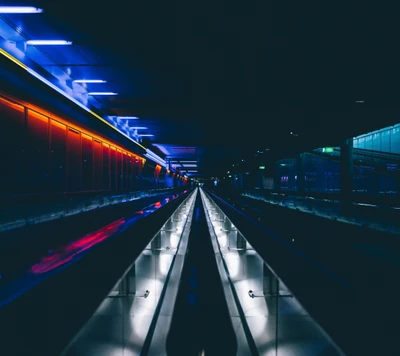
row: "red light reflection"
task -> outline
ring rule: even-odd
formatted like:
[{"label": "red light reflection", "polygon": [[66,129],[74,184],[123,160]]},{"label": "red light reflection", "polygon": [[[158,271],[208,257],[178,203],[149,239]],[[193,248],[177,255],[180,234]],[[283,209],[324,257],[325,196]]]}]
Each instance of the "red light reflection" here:
[{"label": "red light reflection", "polygon": [[[41,258],[41,260],[30,268],[28,272],[36,274],[40,274],[48,272],[73,260],[76,256],[85,251],[102,242],[120,230],[121,225],[130,225],[132,219],[128,220],[120,219],[109,224],[96,231],[86,235],[83,237],[63,247],[56,249],[52,255]],[[172,199],[176,198],[181,194],[178,194],[164,200],[168,203]],[[157,208],[162,206],[160,200],[153,205]],[[134,214],[145,214],[144,210],[139,210]]]},{"label": "red light reflection", "polygon": [[80,239],[56,251],[52,255],[44,257],[36,264],[31,267],[30,272],[37,274],[45,273],[58,267],[70,261],[79,254],[103,241],[115,233],[118,229],[126,220],[121,219],[110,224],[92,233],[87,235]]}]

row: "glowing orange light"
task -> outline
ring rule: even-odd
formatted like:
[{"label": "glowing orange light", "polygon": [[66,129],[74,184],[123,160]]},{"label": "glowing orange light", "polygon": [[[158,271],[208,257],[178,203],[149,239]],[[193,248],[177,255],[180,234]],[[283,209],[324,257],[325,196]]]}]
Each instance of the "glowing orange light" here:
[{"label": "glowing orange light", "polygon": [[46,116],[44,116],[44,115],[31,110],[28,110],[28,113],[29,117],[35,117],[33,118],[38,119],[45,122],[48,122],[49,118]]},{"label": "glowing orange light", "polygon": [[4,103],[8,106],[12,107],[17,110],[21,112],[25,111],[24,110],[24,106],[21,105],[6,99],[2,97],[0,97],[0,101]]},{"label": "glowing orange light", "polygon": [[83,136],[81,137],[89,140],[92,140],[93,139],[92,136],[90,136],[84,133],[80,134]]},{"label": "glowing orange light", "polygon": [[66,130],[66,125],[61,124],[54,120],[51,120],[51,124],[60,128]]},{"label": "glowing orange light", "polygon": [[[99,135],[95,134],[72,123],[44,109],[30,103],[20,100],[5,98],[3,94],[1,94],[0,99],[3,102],[9,105],[22,112],[24,111],[24,107],[29,108],[29,114],[34,116],[42,120],[48,120],[50,117],[52,123],[59,123],[60,125],[64,125],[72,129],[87,135],[102,142],[105,147],[109,147],[110,145],[114,145],[119,149],[124,150],[123,149],[106,138]],[[132,155],[137,158],[142,160],[143,166],[146,161],[146,159],[138,155],[131,152]]]}]

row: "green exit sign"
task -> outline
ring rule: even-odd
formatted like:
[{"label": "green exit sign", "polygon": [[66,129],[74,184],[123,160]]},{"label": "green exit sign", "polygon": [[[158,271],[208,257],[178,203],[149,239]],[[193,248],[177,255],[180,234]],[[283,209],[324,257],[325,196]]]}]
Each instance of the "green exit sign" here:
[{"label": "green exit sign", "polygon": [[260,171],[261,170],[264,170],[265,168],[265,166],[259,166]]},{"label": "green exit sign", "polygon": [[322,149],[322,152],[327,153],[332,153],[334,150],[334,148],[330,147],[326,147]]}]

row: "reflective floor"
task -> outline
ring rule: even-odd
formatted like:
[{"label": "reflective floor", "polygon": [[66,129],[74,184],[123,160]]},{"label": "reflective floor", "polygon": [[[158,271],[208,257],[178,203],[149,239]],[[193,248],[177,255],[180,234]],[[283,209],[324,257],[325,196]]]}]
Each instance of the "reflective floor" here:
[{"label": "reflective floor", "polygon": [[[258,354],[269,356],[317,356],[334,356],[343,354],[329,337],[300,304],[285,285],[273,272],[231,222],[209,198],[202,190],[202,197],[208,219],[217,264],[225,270],[225,277],[221,275],[221,281],[228,280],[224,287],[231,288],[231,296],[227,299],[228,303],[234,304],[239,312],[232,319],[238,343],[254,344]],[[181,210],[177,210],[147,247],[116,284],[88,322],[83,327],[63,352],[63,356],[79,355],[114,356],[141,355],[149,336],[149,331],[161,299],[162,292],[179,246],[181,235],[188,218],[190,204],[186,204]],[[240,328],[243,336],[240,340],[237,335]],[[184,327],[190,329],[194,327],[187,322]],[[239,344],[237,350],[243,350]]]},{"label": "reflective floor", "polygon": [[230,221],[207,196],[203,195],[206,201],[207,211],[210,217],[222,256],[230,279],[237,295],[247,324],[258,351],[260,355],[277,355],[281,356],[296,355],[341,355],[342,353],[326,334],[294,297],[282,281],[277,278],[257,253]]},{"label": "reflective floor", "polygon": [[140,355],[144,344],[173,260],[176,253],[183,229],[187,221],[191,202],[190,197],[171,217],[147,247],[125,273],[103,301],[94,314],[65,349],[62,355],[112,356],[119,356]]}]

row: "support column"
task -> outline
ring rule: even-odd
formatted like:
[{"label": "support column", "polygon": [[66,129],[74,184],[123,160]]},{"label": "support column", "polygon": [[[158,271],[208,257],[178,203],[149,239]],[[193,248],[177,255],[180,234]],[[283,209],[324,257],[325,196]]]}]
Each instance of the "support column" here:
[{"label": "support column", "polygon": [[342,141],[340,146],[341,150],[340,163],[340,190],[341,198],[345,201],[351,201],[352,197],[353,187],[353,138]]},{"label": "support column", "polygon": [[297,190],[300,194],[305,192],[305,153],[300,153],[298,157],[297,158],[297,170],[296,168],[297,176]]}]

